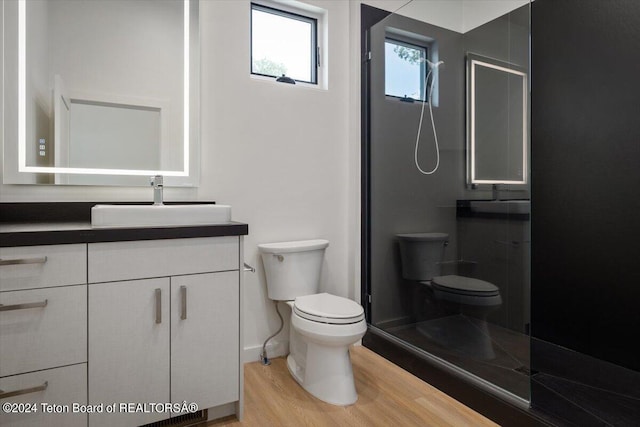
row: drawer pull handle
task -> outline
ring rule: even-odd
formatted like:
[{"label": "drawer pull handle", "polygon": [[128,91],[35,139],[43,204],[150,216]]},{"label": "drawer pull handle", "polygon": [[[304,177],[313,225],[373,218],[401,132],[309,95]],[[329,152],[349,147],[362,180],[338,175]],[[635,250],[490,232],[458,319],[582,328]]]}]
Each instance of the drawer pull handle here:
[{"label": "drawer pull handle", "polygon": [[157,288],[156,290],[155,288],[155,296],[156,310],[155,323],[157,324],[161,324],[162,322],[162,311],[161,292],[161,288]]},{"label": "drawer pull handle", "polygon": [[48,305],[48,301],[46,298],[44,301],[31,303],[24,303],[20,304],[6,305],[0,304],[0,312],[25,309],[38,308],[46,307]]},{"label": "drawer pull handle", "polygon": [[0,390],[0,399],[4,399],[16,396],[37,392],[46,390],[48,386],[48,381],[45,381],[42,385],[34,387],[17,390],[13,391],[6,391]]},{"label": "drawer pull handle", "polygon": [[187,290],[186,286],[180,286],[181,300],[181,317],[180,315],[181,320],[186,320],[187,318]]},{"label": "drawer pull handle", "polygon": [[27,258],[11,259],[0,259],[0,266],[14,265],[35,264],[43,264],[47,262],[47,257],[46,256],[42,257]]}]

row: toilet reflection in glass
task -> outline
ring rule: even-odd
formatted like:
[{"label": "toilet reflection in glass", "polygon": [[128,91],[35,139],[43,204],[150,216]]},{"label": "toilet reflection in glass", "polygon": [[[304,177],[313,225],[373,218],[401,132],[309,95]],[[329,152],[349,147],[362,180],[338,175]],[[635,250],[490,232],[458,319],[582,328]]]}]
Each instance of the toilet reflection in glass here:
[{"label": "toilet reflection in glass", "polygon": [[302,241],[262,244],[258,246],[265,268],[268,296],[271,300],[285,302],[291,309],[290,341],[289,342],[290,352],[287,358],[287,366],[294,379],[308,392],[319,399],[331,404],[344,406],[356,403],[357,397],[348,347],[363,338],[367,328],[363,309],[361,305],[349,299],[325,293],[319,293],[320,276],[325,250],[330,243],[325,240]]},{"label": "toilet reflection in glass", "polygon": [[458,350],[484,360],[494,359],[495,355],[486,320],[487,315],[501,306],[502,300],[498,287],[491,283],[474,278],[457,275],[442,275],[442,265],[449,236],[445,233],[414,233],[396,235],[399,241],[403,278],[413,282],[417,282],[428,290],[427,294],[432,301],[446,312],[460,314],[466,318],[474,318],[480,321],[464,322],[460,325],[452,321],[445,324],[432,321],[423,323],[418,329],[425,336],[450,349]]}]

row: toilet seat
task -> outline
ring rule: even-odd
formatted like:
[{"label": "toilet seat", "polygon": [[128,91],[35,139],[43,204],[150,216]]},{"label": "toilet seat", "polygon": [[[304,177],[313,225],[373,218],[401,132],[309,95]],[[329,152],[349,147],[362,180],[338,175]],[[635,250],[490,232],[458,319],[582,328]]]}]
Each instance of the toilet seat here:
[{"label": "toilet seat", "polygon": [[498,288],[494,285],[488,282],[477,279],[461,276],[454,275],[434,277],[431,282],[421,282],[429,285],[438,299],[468,306],[498,306],[502,304],[502,299]]},{"label": "toilet seat", "polygon": [[364,311],[361,305],[349,299],[325,293],[297,297],[294,302],[293,307],[294,313],[304,319],[315,322],[340,325],[357,323],[364,319]]},{"label": "toilet seat", "polygon": [[462,295],[484,297],[499,295],[499,288],[491,283],[477,279],[468,277],[453,275],[434,277],[432,280],[432,287],[444,292],[450,292]]}]

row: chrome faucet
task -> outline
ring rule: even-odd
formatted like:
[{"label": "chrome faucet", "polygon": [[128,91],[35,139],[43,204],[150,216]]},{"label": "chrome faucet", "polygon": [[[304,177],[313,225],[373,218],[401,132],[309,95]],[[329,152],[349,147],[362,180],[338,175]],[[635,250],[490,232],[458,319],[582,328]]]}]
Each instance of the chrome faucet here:
[{"label": "chrome faucet", "polygon": [[163,205],[163,176],[157,175],[150,177],[150,185],[153,186],[154,192],[154,205]]}]

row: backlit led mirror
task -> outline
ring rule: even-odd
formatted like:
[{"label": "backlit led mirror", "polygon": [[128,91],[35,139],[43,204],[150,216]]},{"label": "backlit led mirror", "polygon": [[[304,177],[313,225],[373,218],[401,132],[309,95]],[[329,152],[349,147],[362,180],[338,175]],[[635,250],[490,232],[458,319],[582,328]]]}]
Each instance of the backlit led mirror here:
[{"label": "backlit led mirror", "polygon": [[4,183],[106,185],[148,185],[148,176],[165,175],[165,185],[197,186],[198,168],[198,59],[199,55],[198,0],[8,0],[3,3],[4,23],[5,90]]},{"label": "backlit led mirror", "polygon": [[528,122],[527,95],[528,91],[526,70],[512,64],[469,53],[466,58],[467,88],[467,175],[469,184],[527,184]]}]

